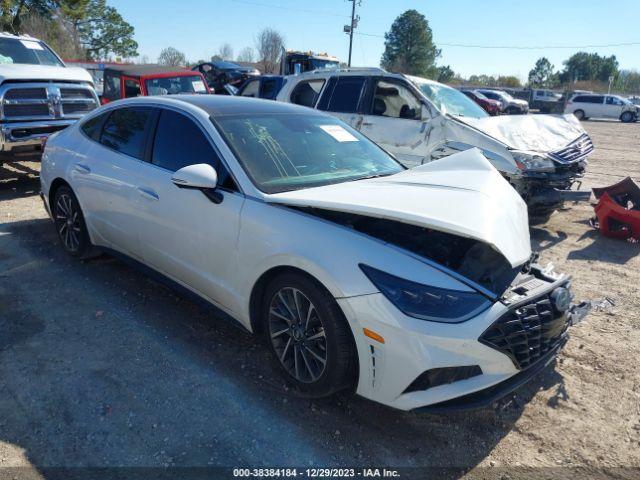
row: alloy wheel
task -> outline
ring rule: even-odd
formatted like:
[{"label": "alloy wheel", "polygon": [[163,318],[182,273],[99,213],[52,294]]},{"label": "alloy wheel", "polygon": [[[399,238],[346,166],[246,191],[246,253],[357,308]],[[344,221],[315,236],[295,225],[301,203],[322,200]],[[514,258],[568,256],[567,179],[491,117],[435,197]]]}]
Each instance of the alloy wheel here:
[{"label": "alloy wheel", "polygon": [[270,338],[275,351],[280,361],[289,374],[299,381],[305,383],[312,383],[317,381],[325,371],[327,360],[327,343],[324,325],[318,311],[309,298],[300,290],[290,287],[285,287],[276,292],[270,301],[268,318]]},{"label": "alloy wheel", "polygon": [[80,212],[69,194],[63,193],[57,196],[55,208],[55,223],[60,238],[67,250],[71,252],[77,252],[81,244],[81,233]]}]

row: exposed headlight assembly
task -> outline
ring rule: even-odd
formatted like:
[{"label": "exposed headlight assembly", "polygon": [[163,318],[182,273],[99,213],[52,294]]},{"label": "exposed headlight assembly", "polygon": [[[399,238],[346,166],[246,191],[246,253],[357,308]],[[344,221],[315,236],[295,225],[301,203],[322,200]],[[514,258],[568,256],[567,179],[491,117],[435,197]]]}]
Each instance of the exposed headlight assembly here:
[{"label": "exposed headlight assembly", "polygon": [[359,266],[368,278],[393,305],[406,315],[423,320],[446,323],[459,323],[470,319],[489,307],[492,303],[480,293],[451,290],[417,283],[397,277],[362,264]]},{"label": "exposed headlight assembly", "polygon": [[518,167],[522,170],[540,172],[551,172],[555,171],[555,166],[552,160],[540,154],[529,152],[511,151]]}]

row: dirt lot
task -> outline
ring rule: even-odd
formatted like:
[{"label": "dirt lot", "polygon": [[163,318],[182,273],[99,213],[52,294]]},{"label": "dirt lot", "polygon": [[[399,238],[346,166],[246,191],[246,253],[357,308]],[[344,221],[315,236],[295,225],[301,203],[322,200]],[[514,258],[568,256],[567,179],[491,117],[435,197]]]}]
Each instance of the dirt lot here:
[{"label": "dirt lot", "polygon": [[[393,411],[357,397],[341,396],[320,401],[297,398],[286,390],[266,350],[256,340],[218,318],[206,309],[176,295],[120,261],[104,257],[83,263],[69,258],[62,252],[38,196],[37,164],[25,163],[0,168],[0,467],[29,467],[11,472],[47,477],[47,466],[355,466],[456,467],[457,473],[480,477],[503,471],[506,478],[518,477],[516,467],[552,467],[553,477],[568,471],[557,467],[640,467],[640,292],[640,246],[602,238],[587,225],[593,209],[587,204],[556,213],[546,225],[531,231],[544,261],[553,261],[559,270],[572,274],[578,299],[614,298],[616,306],[608,312],[596,312],[576,328],[558,362],[498,409],[448,416],[420,415]],[[584,186],[608,185],[630,174],[640,181],[640,124],[585,122],[596,146]],[[607,474],[632,479],[631,470],[614,470]]]}]

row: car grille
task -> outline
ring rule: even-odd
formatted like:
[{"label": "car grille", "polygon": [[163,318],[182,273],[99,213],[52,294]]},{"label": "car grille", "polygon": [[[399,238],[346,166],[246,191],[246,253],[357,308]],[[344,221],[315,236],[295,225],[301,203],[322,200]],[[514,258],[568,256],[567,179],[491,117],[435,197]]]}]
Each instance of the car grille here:
[{"label": "car grille", "polygon": [[551,291],[528,303],[516,306],[497,320],[480,336],[479,341],[507,355],[518,369],[526,369],[563,341],[568,325],[567,314],[557,312],[554,308],[551,299]]},{"label": "car grille", "polygon": [[587,134],[582,134],[582,135],[562,149],[557,150],[549,154],[553,159],[561,163],[573,163],[585,159],[594,149],[593,144],[590,138]]},{"label": "car grille", "polygon": [[9,84],[0,88],[0,120],[43,120],[73,118],[77,118],[98,107],[98,101],[92,88],[88,86],[72,84],[34,83],[30,84]]}]

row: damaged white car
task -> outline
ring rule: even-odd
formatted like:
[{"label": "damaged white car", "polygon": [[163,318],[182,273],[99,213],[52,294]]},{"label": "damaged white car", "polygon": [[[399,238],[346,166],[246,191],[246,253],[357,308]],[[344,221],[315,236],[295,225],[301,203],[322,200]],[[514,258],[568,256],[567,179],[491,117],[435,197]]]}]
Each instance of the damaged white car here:
[{"label": "damaged white car", "polygon": [[53,220],[62,245],[73,257],[89,256],[96,248],[119,254],[149,267],[173,285],[195,294],[233,317],[246,329],[263,336],[287,379],[301,392],[321,397],[348,388],[367,398],[404,410],[425,408],[436,411],[485,406],[516,388],[552,361],[565,342],[569,326],[585,312],[573,309],[569,277],[539,268],[532,260],[525,203],[478,150],[472,149],[409,171],[368,139],[333,116],[278,102],[221,96],[142,97],[113,103],[98,110],[79,123],[51,137],[44,151],[41,179],[43,200]]},{"label": "damaged white car", "polygon": [[546,218],[566,200],[588,200],[590,193],[570,189],[583,176],[587,157],[594,149],[591,140],[574,116],[532,115],[491,117],[481,108],[461,92],[442,84],[417,77],[389,73],[379,69],[347,69],[349,70],[317,71],[291,77],[279,93],[277,100],[306,106],[329,112],[364,134],[392,154],[406,166],[412,167],[475,147],[480,148],[484,154],[522,196],[528,205],[531,216],[537,220]]}]

